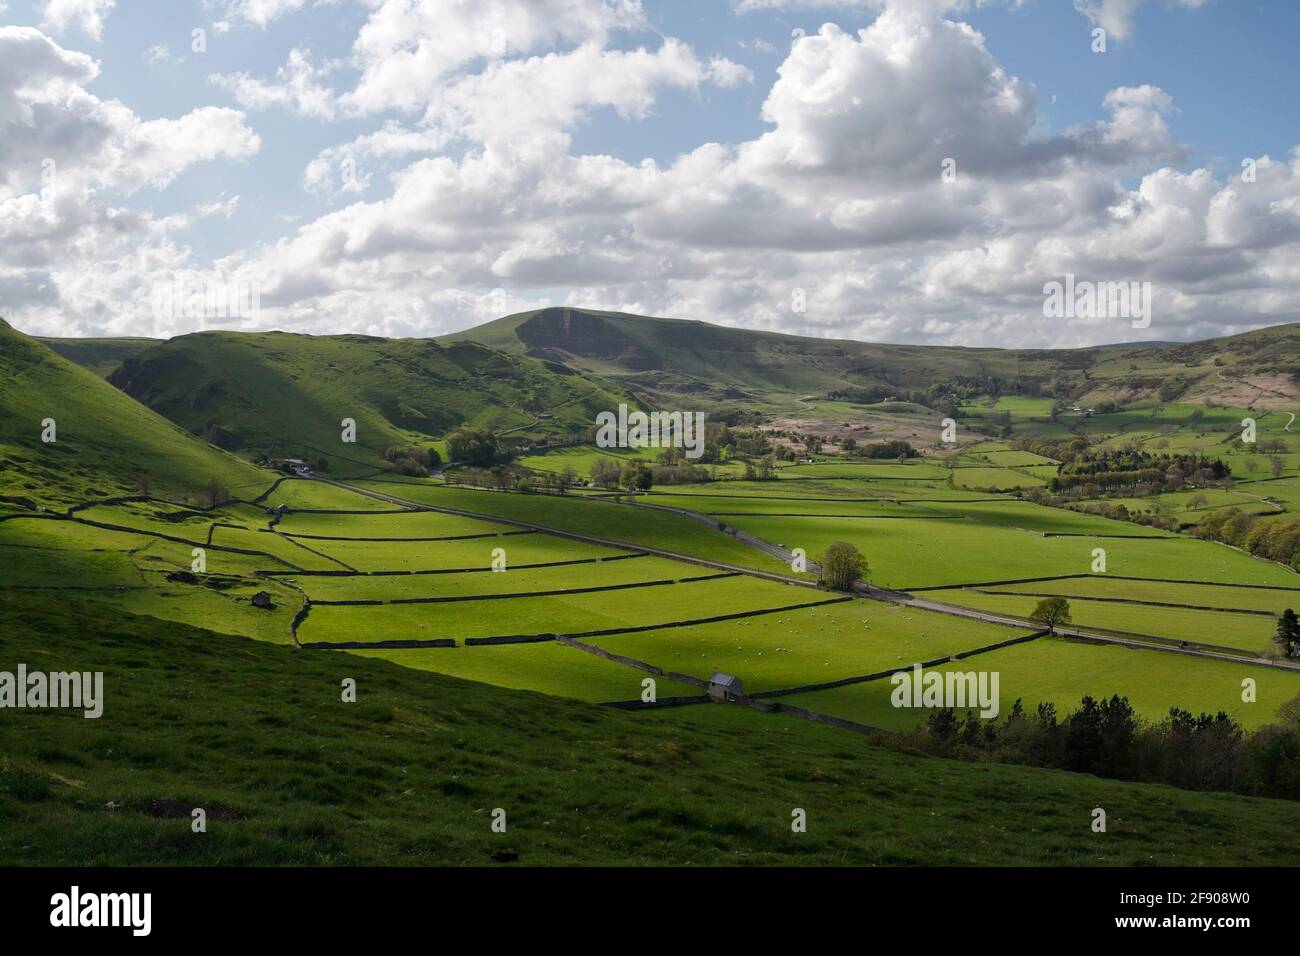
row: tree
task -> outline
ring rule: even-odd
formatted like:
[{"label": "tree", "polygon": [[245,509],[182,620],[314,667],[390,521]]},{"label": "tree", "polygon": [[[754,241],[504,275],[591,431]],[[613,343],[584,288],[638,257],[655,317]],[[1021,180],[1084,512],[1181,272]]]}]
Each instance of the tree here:
[{"label": "tree", "polygon": [[622,471],[621,486],[629,491],[649,491],[653,484],[652,472],[640,458],[628,461]]},{"label": "tree", "polygon": [[820,570],[819,583],[837,590],[852,591],[855,584],[866,579],[869,569],[866,559],[853,544],[841,540],[830,544],[819,560]]},{"label": "tree", "polygon": [[1049,597],[1039,601],[1029,618],[1033,621],[1045,625],[1050,633],[1054,634],[1056,626],[1060,624],[1068,624],[1071,619],[1069,604],[1065,598],[1059,597]]},{"label": "tree", "polygon": [[453,430],[447,437],[446,441],[449,455],[452,460],[469,464],[474,466],[485,467],[492,465],[495,461],[498,453],[498,440],[494,433],[486,428],[461,428]]},{"label": "tree", "polygon": [[1280,653],[1284,656],[1290,657],[1295,656],[1300,646],[1300,620],[1293,609],[1287,608],[1279,618],[1276,631],[1273,639]]},{"label": "tree", "polygon": [[1280,478],[1285,468],[1285,463],[1283,459],[1277,456],[1271,456],[1269,460],[1272,472],[1274,478]]},{"label": "tree", "polygon": [[229,501],[229,491],[216,479],[212,477],[204,486],[199,495],[199,505],[206,508],[217,507]]},{"label": "tree", "polygon": [[621,469],[617,461],[606,458],[599,458],[590,466],[590,475],[593,482],[599,486],[608,489],[614,489],[618,487],[621,474]]}]

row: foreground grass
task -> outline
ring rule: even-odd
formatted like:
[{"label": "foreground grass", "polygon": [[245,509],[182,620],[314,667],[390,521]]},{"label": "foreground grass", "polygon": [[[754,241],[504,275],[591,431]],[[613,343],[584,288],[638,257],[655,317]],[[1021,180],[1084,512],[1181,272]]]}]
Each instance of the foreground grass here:
[{"label": "foreground grass", "polygon": [[[98,721],[68,711],[0,710],[0,864],[486,864],[516,858],[522,863],[655,864],[1255,864],[1300,862],[1292,836],[1300,822],[1298,804],[1125,784],[1058,772],[953,762],[894,750],[847,732],[734,707],[706,706],[656,713],[628,713],[476,684],[344,655],[307,653],[125,614],[109,623],[75,601],[50,602],[6,590],[0,593],[0,663],[52,670],[76,668],[105,671],[105,712]],[[1108,811],[1109,833],[1090,832],[1090,811],[1099,805]],[[339,702],[340,680],[357,680],[358,703]],[[208,832],[191,833],[190,808],[206,808]],[[792,809],[808,812],[808,833],[791,833]],[[491,833],[492,809],[507,811],[507,833]]]}]

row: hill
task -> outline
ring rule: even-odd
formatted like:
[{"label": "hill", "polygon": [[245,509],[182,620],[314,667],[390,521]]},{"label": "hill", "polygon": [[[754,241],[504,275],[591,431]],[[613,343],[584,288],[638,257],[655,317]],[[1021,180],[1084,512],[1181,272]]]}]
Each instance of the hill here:
[{"label": "hill", "polygon": [[105,379],[126,360],[160,341],[156,339],[140,337],[102,338],[67,338],[35,337],[42,343],[58,354],[94,372]]},{"label": "hill", "polygon": [[[54,604],[32,594],[11,594],[0,611],[0,657],[31,661],[30,633],[39,628],[42,668],[103,671],[103,717],[87,721],[78,710],[9,710],[11,729],[0,766],[0,865],[532,864],[1050,864],[1105,865],[1296,864],[1300,805],[1278,801],[1195,793],[1060,772],[926,757],[828,727],[722,704],[637,714],[480,684],[343,654],[306,652],[125,614],[106,624],[74,598]],[[1099,805],[1108,811],[1108,833],[1091,832],[1091,811]],[[339,690],[345,677],[356,680],[357,703],[342,703]],[[807,833],[791,832],[792,809],[807,811]],[[191,832],[191,810],[206,810],[207,833]],[[506,812],[506,833],[492,833],[493,811]]]},{"label": "hill", "polygon": [[[267,473],[199,440],[79,366],[0,320],[0,495],[50,506],[63,506],[86,499],[133,493],[140,477],[146,477],[155,495],[194,496],[211,480],[237,494],[265,487],[271,480]],[[41,441],[45,419],[54,419],[53,443]]]},{"label": "hill", "polygon": [[[315,336],[281,333],[204,332],[173,338],[127,358],[108,380],[134,398],[196,434],[240,454],[327,456],[334,472],[373,467],[388,447],[419,442],[426,444],[460,425],[491,427],[501,435],[525,429],[535,433],[560,433],[588,426],[598,411],[616,406],[627,397],[609,383],[576,375],[563,366],[501,352],[473,343],[440,344],[428,339],[389,340],[359,335]],[[356,444],[342,444],[340,422],[348,417],[357,423]]]},{"label": "hill", "polygon": [[1273,407],[1295,400],[1300,373],[1300,325],[1280,326],[1230,337],[1180,345],[1140,344],[1061,350],[1014,350],[878,344],[804,337],[713,325],[703,322],[556,307],[516,314],[441,339],[447,342],[475,341],[514,354],[540,358],[607,377],[661,403],[682,395],[758,402],[852,388],[904,393],[946,386],[1068,397],[1086,401],[1147,399],[1213,401]]}]

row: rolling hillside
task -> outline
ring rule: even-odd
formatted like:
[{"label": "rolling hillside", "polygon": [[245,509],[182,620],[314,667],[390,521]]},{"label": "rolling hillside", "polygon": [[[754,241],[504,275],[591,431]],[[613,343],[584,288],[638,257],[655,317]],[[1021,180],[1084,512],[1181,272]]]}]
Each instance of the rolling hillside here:
[{"label": "rolling hillside", "polygon": [[[242,455],[326,455],[335,473],[374,465],[387,447],[438,438],[460,425],[488,426],[503,434],[525,429],[535,433],[570,431],[590,424],[597,411],[616,406],[622,393],[606,383],[576,375],[564,367],[504,353],[470,343],[442,345],[430,340],[388,340],[364,336],[313,336],[278,333],[204,332],[175,338],[130,357],[108,380],[127,394],[198,435]],[[356,444],[340,443],[340,422],[347,417],[357,421]]]},{"label": "rolling hillside", "polygon": [[155,344],[161,340],[141,337],[101,338],[66,338],[36,337],[39,341],[58,354],[94,372],[102,378],[106,378],[120,367],[124,361]]},{"label": "rolling hillside", "polygon": [[[140,476],[147,478],[154,494],[194,497],[205,484],[215,480],[235,494],[265,487],[271,480],[267,473],[199,440],[78,365],[0,321],[0,495],[48,506],[63,506],[91,498],[133,493]],[[54,442],[42,442],[44,420],[54,419]]]},{"label": "rolling hillside", "polygon": [[878,344],[804,337],[718,326],[701,322],[556,307],[513,315],[443,338],[447,342],[478,342],[511,353],[545,359],[614,379],[654,400],[677,394],[764,402],[783,395],[818,394],[848,386],[922,390],[944,382],[998,379],[1002,392],[1068,392],[1077,399],[1133,401],[1156,396],[1276,407],[1295,398],[1300,365],[1300,325],[1280,326],[1221,339],[1178,345],[1144,344],[1073,350],[1010,350]]},{"label": "rolling hillside", "polygon": [[[67,710],[22,709],[0,764],[0,862],[33,865],[221,865],[774,864],[797,865],[1045,864],[1112,865],[1295,864],[1300,807],[1291,802],[1179,791],[1068,773],[925,757],[786,716],[716,705],[634,714],[456,679],[347,655],[304,652],[129,614],[87,628],[96,610],[71,599],[53,606],[40,597],[14,594],[0,613],[0,652],[9,660],[31,652],[27,630],[38,622],[47,666],[102,670],[107,705],[98,721]],[[1105,806],[1112,820],[1107,836],[1090,832],[1090,811]],[[193,807],[207,810],[207,833],[191,833]],[[807,833],[791,832],[792,807],[807,811]],[[356,680],[357,703],[340,702],[343,679]],[[506,833],[490,830],[496,807],[506,812]]]}]

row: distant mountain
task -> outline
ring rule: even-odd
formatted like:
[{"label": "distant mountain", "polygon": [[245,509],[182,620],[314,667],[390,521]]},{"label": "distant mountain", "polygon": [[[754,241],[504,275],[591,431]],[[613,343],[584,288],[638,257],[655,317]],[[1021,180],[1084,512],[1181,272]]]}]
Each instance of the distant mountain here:
[{"label": "distant mountain", "polygon": [[[195,497],[213,479],[237,494],[267,486],[267,473],[199,440],[165,418],[128,397],[92,373],[57,354],[46,345],[17,331],[0,319],[0,495],[60,508],[84,499],[133,493],[138,479],[145,476],[155,494]],[[41,441],[47,419],[53,421],[52,442]]]},{"label": "distant mountain", "polygon": [[622,313],[555,307],[508,316],[441,339],[445,342],[476,342],[517,355],[534,357],[618,381],[650,402],[663,403],[686,397],[766,402],[850,387],[916,392],[943,383],[997,380],[1000,390],[1047,394],[1068,393],[1073,399],[1130,401],[1154,397],[1200,401],[1215,400],[1216,391],[1241,404],[1293,402],[1300,368],[1300,325],[1281,326],[1208,341],[1181,344],[1135,343],[1086,349],[1022,350],[878,344],[805,337],[712,325],[704,322],[636,316]]},{"label": "distant mountain", "polygon": [[[587,428],[598,412],[628,400],[622,389],[598,378],[579,375],[564,366],[495,350],[470,342],[440,344],[432,340],[391,340],[359,335],[320,336],[280,333],[205,332],[177,337],[129,356],[108,380],[135,399],[213,443],[244,455],[266,454],[329,458],[335,471],[374,466],[388,447],[433,440],[462,425],[491,427],[499,433],[560,433]],[[347,417],[357,422],[356,444],[341,443],[341,421]]]}]

